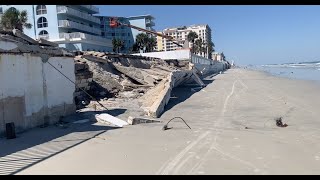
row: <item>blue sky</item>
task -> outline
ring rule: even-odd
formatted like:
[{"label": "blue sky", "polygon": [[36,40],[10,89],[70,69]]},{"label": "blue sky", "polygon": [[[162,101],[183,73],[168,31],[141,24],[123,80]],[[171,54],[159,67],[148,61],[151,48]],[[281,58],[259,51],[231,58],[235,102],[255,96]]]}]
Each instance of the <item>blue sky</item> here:
[{"label": "blue sky", "polygon": [[320,6],[285,5],[266,5],[262,6],[252,5],[238,5],[234,6],[228,5],[207,5],[205,6],[197,5],[105,5],[100,5],[100,14],[112,16],[130,16],[146,14],[152,14],[155,18],[155,30],[161,30],[168,27],[172,27],[196,24],[208,24],[212,30],[212,40],[216,46],[216,51],[224,53],[229,60],[235,60],[235,62],[242,65],[249,64],[266,64],[320,60]]}]

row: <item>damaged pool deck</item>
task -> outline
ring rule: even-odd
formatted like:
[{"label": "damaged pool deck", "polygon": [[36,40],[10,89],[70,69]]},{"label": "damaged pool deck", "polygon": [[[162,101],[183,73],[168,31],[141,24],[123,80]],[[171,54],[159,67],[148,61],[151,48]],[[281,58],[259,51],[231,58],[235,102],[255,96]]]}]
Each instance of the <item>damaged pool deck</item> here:
[{"label": "damaged pool deck", "polygon": [[[0,139],[0,146],[5,148],[1,150],[0,159],[1,174],[160,174],[164,175],[171,174],[320,174],[320,135],[319,130],[320,126],[318,106],[320,108],[319,86],[308,82],[274,77],[258,72],[240,69],[232,69],[203,81],[208,84],[205,88],[192,90],[190,86],[175,88],[172,92],[170,101],[160,119],[164,123],[155,123],[141,124],[119,128],[89,121],[82,123],[69,123],[67,128],[52,126],[41,129],[35,129],[27,132],[13,140]],[[176,116],[182,117],[190,126],[191,130],[180,120],[174,120],[168,125],[169,129],[163,132],[162,128],[167,121]],[[290,126],[281,129],[275,125],[274,118],[283,116],[283,121]],[[118,117],[126,113],[126,109],[117,108],[107,112]],[[83,120],[78,115],[74,120]]]}]

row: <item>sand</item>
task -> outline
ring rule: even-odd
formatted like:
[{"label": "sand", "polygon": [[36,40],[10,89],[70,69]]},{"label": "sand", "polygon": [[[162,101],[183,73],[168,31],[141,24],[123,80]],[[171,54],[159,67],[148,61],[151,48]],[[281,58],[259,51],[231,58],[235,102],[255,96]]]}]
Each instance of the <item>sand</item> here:
[{"label": "sand", "polygon": [[[56,135],[57,128],[52,127],[32,130],[21,135],[22,137],[12,140],[8,143],[5,139],[0,140],[1,147],[6,144],[5,152],[0,159],[0,169],[10,169],[5,173],[18,174],[159,174],[163,175],[170,174],[320,174],[320,94],[320,85],[313,82],[275,77],[261,72],[241,69],[231,69],[223,73],[205,80],[208,86],[196,92],[191,91],[189,87],[176,88],[173,92],[172,98],[165,112],[160,119],[166,121],[177,116],[182,117],[192,129],[190,129],[180,120],[174,120],[167,126],[173,128],[165,131],[162,130],[164,123],[141,124],[117,129],[108,129],[105,125],[97,123],[74,124],[66,130],[59,129],[60,135]],[[45,153],[36,160],[19,166],[16,165],[24,159],[35,159],[30,152],[37,154],[34,144]],[[14,148],[15,144],[35,140],[31,138],[39,137],[46,132],[49,137],[37,143],[30,143],[19,148]],[[276,127],[274,118],[281,116],[289,126],[284,128]],[[50,155],[49,151],[54,147],[58,149]],[[85,131],[90,127],[90,131]]]}]

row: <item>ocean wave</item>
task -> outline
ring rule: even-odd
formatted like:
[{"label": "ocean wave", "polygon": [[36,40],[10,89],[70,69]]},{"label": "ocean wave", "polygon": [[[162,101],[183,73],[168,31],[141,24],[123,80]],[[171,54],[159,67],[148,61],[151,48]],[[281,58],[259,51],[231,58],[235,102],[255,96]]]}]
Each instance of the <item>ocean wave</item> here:
[{"label": "ocean wave", "polygon": [[298,63],[282,64],[276,64],[262,65],[262,67],[277,67],[282,68],[280,67],[289,68],[316,68],[320,67],[320,63],[318,62],[316,63]]}]

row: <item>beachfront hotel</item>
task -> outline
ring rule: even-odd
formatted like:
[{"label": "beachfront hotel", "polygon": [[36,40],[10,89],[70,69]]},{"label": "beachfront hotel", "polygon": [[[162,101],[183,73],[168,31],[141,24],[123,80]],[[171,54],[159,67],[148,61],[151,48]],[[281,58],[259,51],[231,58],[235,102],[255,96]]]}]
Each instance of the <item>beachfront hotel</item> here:
[{"label": "beachfront hotel", "polygon": [[[5,11],[11,7],[13,7],[21,11],[26,10],[28,14],[28,20],[32,25],[32,29],[24,29],[25,34],[35,39],[42,38],[59,44],[59,47],[63,47],[73,51],[88,51],[111,52],[113,51],[112,39],[116,38],[124,41],[124,49],[120,52],[124,53],[128,53],[135,41],[136,35],[143,32],[124,26],[116,28],[111,28],[109,25],[109,18],[113,16],[99,16],[99,8],[92,5],[0,5],[0,17]],[[118,17],[121,22],[130,24],[142,28],[154,31],[153,27],[155,26],[154,17],[150,15],[139,15],[141,16]]]}]

